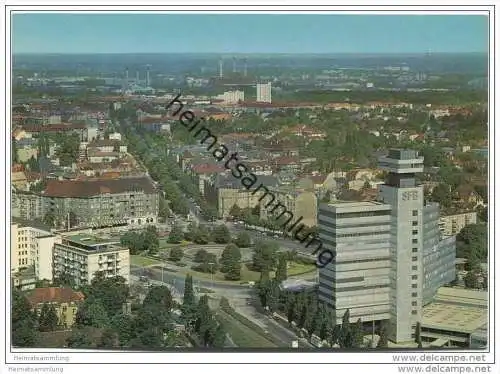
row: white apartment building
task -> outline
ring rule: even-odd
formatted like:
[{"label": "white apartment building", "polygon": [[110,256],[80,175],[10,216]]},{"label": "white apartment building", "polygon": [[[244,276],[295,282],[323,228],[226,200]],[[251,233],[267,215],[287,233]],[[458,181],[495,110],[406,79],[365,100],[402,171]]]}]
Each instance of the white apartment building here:
[{"label": "white apartment building", "polygon": [[34,267],[34,275],[37,280],[44,280],[53,281],[53,266],[52,251],[54,244],[60,242],[60,238],[52,233],[47,229],[35,227],[31,224],[11,223],[11,274],[17,273],[21,270],[30,267]]},{"label": "white apartment building", "polygon": [[466,213],[444,216],[439,217],[439,227],[443,236],[450,236],[458,234],[464,227],[468,225],[477,223],[477,212],[466,212]]},{"label": "white apartment building", "polygon": [[244,100],[244,91],[241,91],[237,90],[235,91],[227,91],[223,93],[222,98],[225,104],[235,104],[241,101],[242,103]]},{"label": "white apartment building", "polygon": [[257,84],[256,87],[257,98],[256,101],[259,102],[271,103],[271,89],[272,87],[271,82],[267,82],[269,83],[261,84]]},{"label": "white apartment building", "polygon": [[129,249],[120,246],[119,241],[99,238],[85,233],[82,234],[62,237],[62,242],[54,245],[54,276],[57,277],[64,273],[69,274],[73,279],[76,285],[90,284],[96,272],[104,272],[107,277],[113,277],[120,276],[129,281],[130,269],[130,264]]}]

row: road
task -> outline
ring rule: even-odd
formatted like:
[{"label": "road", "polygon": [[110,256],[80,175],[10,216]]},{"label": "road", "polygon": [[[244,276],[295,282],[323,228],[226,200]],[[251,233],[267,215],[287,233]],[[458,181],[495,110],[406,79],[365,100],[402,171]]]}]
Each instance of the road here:
[{"label": "road", "polygon": [[[213,290],[215,295],[226,297],[236,311],[259,326],[284,343],[285,346],[291,347],[292,341],[300,339],[291,331],[281,325],[268,316],[261,313],[253,306],[254,298],[254,294],[253,289],[246,286],[226,284],[214,283],[208,280],[193,280],[194,288],[205,288]],[[171,272],[163,271],[163,276],[161,270],[157,268],[148,268],[151,270],[148,274],[150,279],[168,284],[175,288],[177,294],[183,295],[185,278],[184,274],[176,274]],[[131,264],[131,275],[138,277],[144,274],[144,269]],[[313,347],[309,343],[300,341],[300,346],[306,348]]]}]

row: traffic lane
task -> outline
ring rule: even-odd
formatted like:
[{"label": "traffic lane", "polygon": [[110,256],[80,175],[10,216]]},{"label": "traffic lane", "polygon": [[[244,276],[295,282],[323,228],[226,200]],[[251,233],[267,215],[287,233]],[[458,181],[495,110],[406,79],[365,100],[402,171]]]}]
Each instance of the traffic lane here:
[{"label": "traffic lane", "polygon": [[[223,284],[215,282],[212,283],[210,280],[201,280],[198,278],[193,278],[193,282],[194,286],[212,289],[215,291],[220,290],[234,291],[231,293],[236,293],[247,294],[250,289],[246,286],[240,285]],[[162,281],[162,271],[156,268],[144,268],[131,265],[131,273],[140,276],[147,276],[155,280]],[[172,282],[176,289],[180,289],[181,286],[183,293],[185,279],[186,275],[185,274],[163,271],[163,280],[167,283]],[[148,269],[147,274],[143,271]]]}]

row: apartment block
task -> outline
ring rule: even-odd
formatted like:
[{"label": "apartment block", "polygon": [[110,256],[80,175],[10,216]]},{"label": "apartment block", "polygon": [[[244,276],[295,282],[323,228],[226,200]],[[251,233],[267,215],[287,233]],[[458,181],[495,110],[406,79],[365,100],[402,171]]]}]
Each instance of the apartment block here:
[{"label": "apartment block", "polygon": [[119,241],[115,240],[100,238],[87,234],[79,234],[81,235],[63,236],[61,242],[54,245],[53,261],[54,263],[54,277],[58,277],[63,274],[67,274],[71,276],[76,286],[90,284],[96,273],[97,272],[103,272],[106,277],[113,277],[120,276],[129,281],[130,267],[129,249],[120,246]]},{"label": "apartment block", "polygon": [[260,83],[256,85],[256,93],[257,97],[256,101],[259,102],[271,103],[271,90],[272,86],[270,82],[264,84]]},{"label": "apartment block", "polygon": [[[260,218],[264,220],[273,220],[276,214],[279,215],[283,213],[285,208],[288,212],[292,213],[295,218],[303,217],[301,223],[308,227],[317,227],[317,214],[318,200],[315,193],[311,191],[296,189],[295,187],[289,188],[286,186],[276,188],[269,188],[269,193],[266,193],[267,196],[261,200]],[[264,195],[264,191],[260,191],[255,194],[259,199]],[[272,201],[270,195],[275,199],[267,209],[265,206]],[[273,209],[278,203],[282,204],[280,208]]]},{"label": "apartment block", "polygon": [[477,223],[477,212],[466,212],[466,213],[444,216],[439,217],[439,225],[441,232],[443,236],[450,236],[458,234],[464,227],[468,225]]},{"label": "apartment block", "polygon": [[149,176],[112,179],[66,180],[51,180],[47,182],[47,187],[42,194],[43,212],[55,216],[60,226],[64,225],[69,219],[71,226],[101,226],[118,224],[141,225],[153,224],[157,222],[159,207],[159,193],[156,185]]},{"label": "apartment block", "polygon": [[60,237],[51,233],[49,228],[38,226],[32,222],[20,223],[22,222],[15,222],[11,224],[11,272],[12,276],[19,273],[24,273],[28,271],[29,275],[36,280],[44,280],[53,281],[53,262],[52,253],[54,244],[60,242]]}]

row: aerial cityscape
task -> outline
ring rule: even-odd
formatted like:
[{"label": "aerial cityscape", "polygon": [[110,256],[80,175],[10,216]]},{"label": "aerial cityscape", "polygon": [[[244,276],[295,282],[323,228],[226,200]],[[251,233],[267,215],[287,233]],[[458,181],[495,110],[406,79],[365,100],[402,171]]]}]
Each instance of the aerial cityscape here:
[{"label": "aerial cityscape", "polygon": [[10,225],[11,341],[12,348],[55,348],[132,351],[219,350],[364,350],[373,352],[394,349],[417,351],[433,349],[488,350],[488,280],[488,19],[482,16],[428,15],[101,14],[27,13],[12,16]]}]

